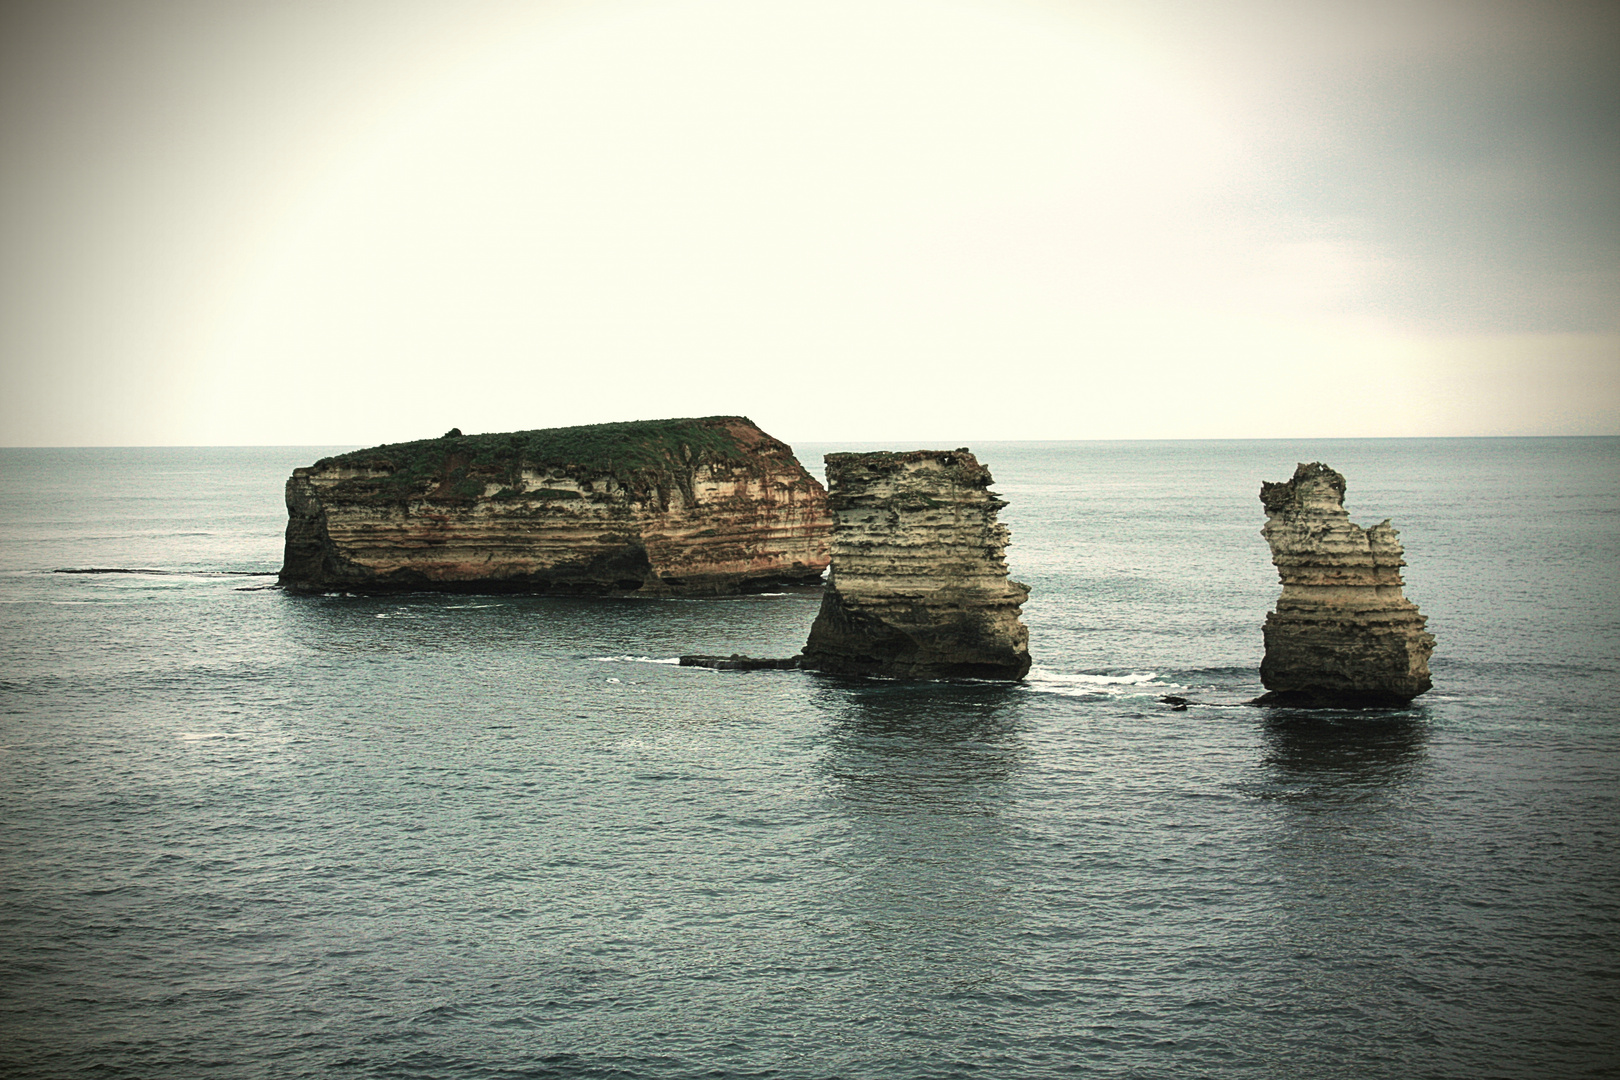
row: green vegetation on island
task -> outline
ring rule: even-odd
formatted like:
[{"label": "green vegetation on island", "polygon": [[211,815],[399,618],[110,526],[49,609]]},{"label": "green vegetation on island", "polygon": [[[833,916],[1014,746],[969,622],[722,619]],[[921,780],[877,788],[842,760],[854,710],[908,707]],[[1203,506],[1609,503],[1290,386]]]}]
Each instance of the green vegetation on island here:
[{"label": "green vegetation on island", "polygon": [[[388,474],[369,481],[375,498],[394,500],[425,492],[440,501],[469,501],[482,495],[488,482],[516,486],[524,469],[584,479],[609,477],[628,489],[643,491],[672,479],[689,481],[697,466],[722,464],[747,465],[753,454],[782,445],[766,436],[759,447],[743,448],[731,428],[738,423],[759,430],[744,417],[716,416],[712,417],[619,422],[466,436],[455,428],[439,438],[383,445],[321,459],[314,468],[349,467]],[[578,499],[576,492],[542,489],[527,494],[532,498]]]}]

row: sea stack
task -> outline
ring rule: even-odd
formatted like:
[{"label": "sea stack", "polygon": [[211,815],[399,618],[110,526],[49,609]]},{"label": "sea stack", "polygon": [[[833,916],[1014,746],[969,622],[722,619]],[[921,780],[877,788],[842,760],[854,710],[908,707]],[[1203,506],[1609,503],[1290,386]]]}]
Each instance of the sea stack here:
[{"label": "sea stack", "polygon": [[393,593],[411,591],[682,595],[733,594],[784,584],[818,584],[828,563],[831,522],[822,485],[801,466],[789,448],[741,416],[605,424],[468,436],[454,429],[443,437],[349,452],[294,471],[285,489],[289,516],[281,584],[293,592]]},{"label": "sea stack", "polygon": [[1266,616],[1261,681],[1268,691],[1255,703],[1315,707],[1386,707],[1403,705],[1432,687],[1428,665],[1435,638],[1424,630],[1426,619],[1402,593],[1403,549],[1389,521],[1365,529],[1351,522],[1343,506],[1345,477],[1322,463],[1300,464],[1289,482],[1262,484],[1260,496],[1268,521],[1263,530],[1284,588],[1274,611]]},{"label": "sea stack", "polygon": [[828,502],[834,520],[831,576],[802,657],[802,666],[831,673],[917,679],[962,677],[1016,681],[1029,671],[1028,632],[1018,615],[1029,588],[1009,579],[1003,552],[1010,533],[996,518],[1005,503],[990,491],[991,473],[966,450],[827,454]]}]

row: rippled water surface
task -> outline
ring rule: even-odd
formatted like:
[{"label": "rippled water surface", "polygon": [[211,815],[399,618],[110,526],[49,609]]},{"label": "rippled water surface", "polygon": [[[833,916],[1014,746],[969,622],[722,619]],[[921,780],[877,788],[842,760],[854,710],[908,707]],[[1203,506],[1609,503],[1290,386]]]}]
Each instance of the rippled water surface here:
[{"label": "rippled water surface", "polygon": [[[1620,439],[979,445],[1005,497],[1037,666],[1026,686],[841,681],[804,672],[714,672],[671,665],[680,651],[790,655],[802,642],[819,600],[813,591],[710,601],[294,597],[263,587],[280,562],[281,481],[322,449],[0,451],[0,1072],[9,1077],[280,1077],[1605,1076],[1620,1063]],[[1355,521],[1395,520],[1408,549],[1407,589],[1438,635],[1433,691],[1407,711],[1325,714],[1255,709],[1261,623],[1278,587],[1259,529],[1258,485],[1318,458],[1345,472]],[[1202,701],[1181,713],[1157,701],[1169,692]],[[62,568],[136,569],[141,573],[56,574]]]}]

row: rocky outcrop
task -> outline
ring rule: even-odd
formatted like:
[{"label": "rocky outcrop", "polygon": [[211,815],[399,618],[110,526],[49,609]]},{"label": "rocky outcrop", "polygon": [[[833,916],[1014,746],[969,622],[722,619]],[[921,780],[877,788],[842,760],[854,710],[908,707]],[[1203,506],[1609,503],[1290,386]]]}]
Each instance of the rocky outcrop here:
[{"label": "rocky outcrop", "polygon": [[790,448],[740,416],[623,423],[471,436],[453,430],[444,437],[350,452],[295,471],[285,488],[289,517],[281,584],[292,591],[385,593],[417,590],[589,594],[711,595],[753,591],[781,583],[818,583],[829,560],[830,520],[823,487],[797,461]]},{"label": "rocky outcrop", "polygon": [[1261,667],[1261,681],[1269,692],[1256,703],[1314,707],[1400,706],[1431,688],[1428,664],[1435,638],[1424,630],[1426,619],[1403,594],[1399,568],[1405,565],[1397,531],[1387,521],[1366,529],[1351,523],[1343,505],[1345,477],[1322,463],[1299,464],[1291,481],[1262,484],[1260,497],[1268,519],[1263,530],[1284,588],[1275,609],[1264,624],[1265,655]]},{"label": "rocky outcrop", "polygon": [[760,658],[737,654],[731,654],[727,656],[695,654],[678,656],[678,665],[685,667],[700,667],[718,670],[735,671],[768,670],[794,670],[803,666],[801,656],[782,658]]},{"label": "rocky outcrop", "polygon": [[1028,633],[1018,614],[1029,588],[1009,579],[1003,552],[1009,538],[1007,528],[995,519],[1004,502],[989,491],[992,476],[967,449],[951,451],[847,453],[827,455],[828,498],[834,517],[831,578],[802,656],[802,666],[833,673],[912,678],[966,677],[1020,680],[1029,670]]}]

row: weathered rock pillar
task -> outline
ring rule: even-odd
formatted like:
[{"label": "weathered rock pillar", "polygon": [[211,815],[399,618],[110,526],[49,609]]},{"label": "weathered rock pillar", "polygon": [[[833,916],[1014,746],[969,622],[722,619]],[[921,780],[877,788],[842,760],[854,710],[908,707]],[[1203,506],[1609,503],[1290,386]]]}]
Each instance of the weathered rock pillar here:
[{"label": "weathered rock pillar", "polygon": [[1006,503],[989,491],[991,473],[966,450],[827,454],[828,504],[834,518],[830,580],[803,654],[802,666],[835,673],[922,679],[956,677],[1020,680],[1030,668],[1027,630],[1019,618],[1019,607],[1028,597],[1028,586],[1009,580],[1003,552],[1010,535],[996,514]]},{"label": "weathered rock pillar", "polygon": [[1432,688],[1428,664],[1435,638],[1424,630],[1426,619],[1402,593],[1403,548],[1388,520],[1366,529],[1351,523],[1343,505],[1345,477],[1322,463],[1301,464],[1286,483],[1262,483],[1260,497],[1268,519],[1262,533],[1268,542],[1284,588],[1274,611],[1268,614],[1264,627],[1265,652],[1260,677],[1268,692],[1256,703],[1327,707],[1399,706]]}]

